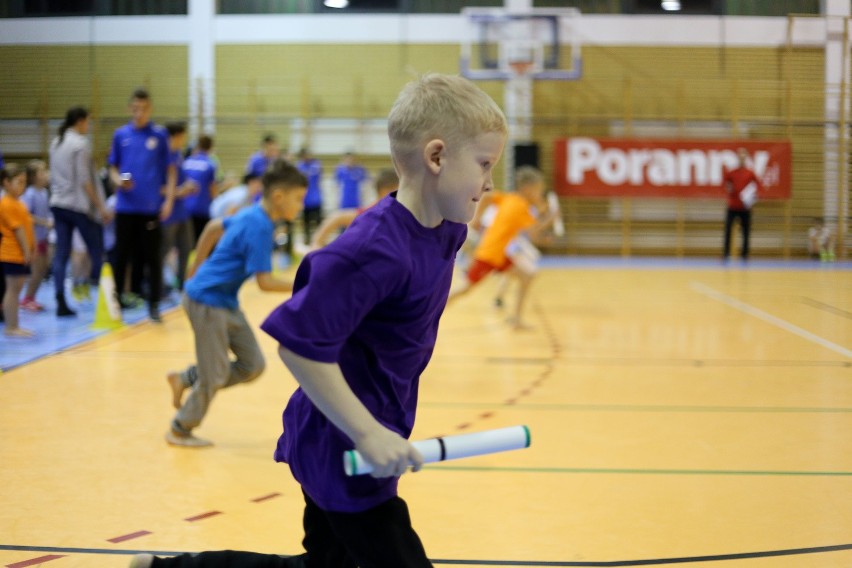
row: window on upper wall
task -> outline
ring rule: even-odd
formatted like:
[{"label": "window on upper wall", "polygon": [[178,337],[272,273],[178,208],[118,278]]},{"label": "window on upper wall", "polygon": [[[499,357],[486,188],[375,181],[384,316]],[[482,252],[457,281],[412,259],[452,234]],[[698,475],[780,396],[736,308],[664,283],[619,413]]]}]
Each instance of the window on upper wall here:
[{"label": "window on upper wall", "polygon": [[326,12],[367,13],[381,12],[388,13],[393,13],[404,12],[405,4],[404,0],[319,0],[318,5],[319,11]]},{"label": "window on upper wall", "polygon": [[344,7],[341,0],[218,0],[217,10],[221,14],[307,13],[459,13],[464,6],[490,7],[503,7],[503,0],[346,0]]},{"label": "window on upper wall", "polygon": [[[616,13],[635,14],[674,14],[776,16],[785,16],[792,13],[801,14],[820,14],[820,0],[578,0],[575,5],[585,13],[595,12],[597,8],[607,4],[613,5],[620,4]],[[546,0],[536,0],[535,5],[552,4]]]},{"label": "window on upper wall", "polygon": [[561,0],[533,0],[533,7],[538,8],[562,8],[569,7],[579,9],[581,13],[598,14],[621,14],[623,11],[623,4],[625,4],[625,0],[579,0],[568,2]]},{"label": "window on upper wall", "polygon": [[277,14],[298,13],[311,13],[315,11],[316,4],[316,0],[217,0],[217,13],[222,14],[262,14],[273,13]]},{"label": "window on upper wall", "polygon": [[97,16],[159,15],[184,15],[188,13],[187,6],[188,0],[0,0],[0,17],[10,18],[29,17]]},{"label": "window on upper wall", "polygon": [[504,2],[500,0],[474,0],[470,1],[448,0],[407,0],[407,11],[411,13],[460,13],[463,7],[471,7],[500,8],[504,6]]},{"label": "window on upper wall", "polygon": [[188,13],[188,0],[97,0],[97,4],[108,5],[110,15],[179,15]]},{"label": "window on upper wall", "polygon": [[79,15],[90,15],[94,13],[95,7],[95,0],[24,0],[17,2],[9,2],[11,8],[17,8],[21,17],[46,16]]},{"label": "window on upper wall", "polygon": [[636,14],[679,14],[702,15],[717,15],[723,13],[723,8],[724,0],[625,0],[624,5],[624,12]]},{"label": "window on upper wall", "polygon": [[724,14],[729,15],[768,16],[786,16],[789,14],[821,14],[820,10],[821,0],[726,0]]}]

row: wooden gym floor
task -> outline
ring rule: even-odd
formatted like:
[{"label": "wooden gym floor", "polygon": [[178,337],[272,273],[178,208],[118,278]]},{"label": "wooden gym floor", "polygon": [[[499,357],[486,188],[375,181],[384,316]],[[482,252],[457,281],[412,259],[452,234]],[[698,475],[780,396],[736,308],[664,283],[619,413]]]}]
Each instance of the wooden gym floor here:
[{"label": "wooden gym floor", "polygon": [[[433,361],[423,378],[415,439],[526,423],[532,431],[532,447],[526,450],[435,465],[404,477],[400,486],[427,550],[437,566],[628,566],[668,564],[729,567],[849,567],[852,560],[852,267],[818,265],[619,265],[575,264],[541,271],[528,305],[533,331],[510,332],[492,301],[496,281],[492,278],[447,310]],[[184,314],[173,310],[162,325],[137,324],[0,375],[0,566],[125,567],[134,551],[171,552],[229,548],[287,554],[300,553],[302,500],[286,466],[271,461],[282,409],[296,383],[275,356],[275,344],[258,332],[269,366],[260,381],[220,393],[199,433],[217,444],[207,451],[167,447],[163,438],[172,413],[164,374],[193,360],[192,336]],[[262,293],[251,283],[241,293],[246,312],[256,324],[285,297]]]}]

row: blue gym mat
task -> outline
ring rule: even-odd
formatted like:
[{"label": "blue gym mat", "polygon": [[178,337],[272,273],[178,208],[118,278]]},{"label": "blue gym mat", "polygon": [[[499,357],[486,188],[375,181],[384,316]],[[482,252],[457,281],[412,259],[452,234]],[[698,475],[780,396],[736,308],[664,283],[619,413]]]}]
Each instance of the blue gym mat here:
[{"label": "blue gym mat", "polygon": [[[81,302],[73,300],[70,293],[66,293],[70,307],[78,314],[73,317],[57,317],[54,288],[52,281],[46,281],[38,290],[36,300],[45,306],[45,311],[38,313],[20,310],[19,315],[19,324],[21,328],[34,331],[36,335],[32,338],[10,338],[0,333],[0,372],[7,371],[16,367],[69,348],[109,332],[110,330],[92,329],[98,297],[98,288],[92,286],[89,299]],[[147,305],[141,307],[122,311],[123,320],[126,325],[148,320]],[[174,292],[160,302],[160,312],[164,314],[176,308],[179,302],[178,294]],[[4,325],[0,323],[0,331]]]}]

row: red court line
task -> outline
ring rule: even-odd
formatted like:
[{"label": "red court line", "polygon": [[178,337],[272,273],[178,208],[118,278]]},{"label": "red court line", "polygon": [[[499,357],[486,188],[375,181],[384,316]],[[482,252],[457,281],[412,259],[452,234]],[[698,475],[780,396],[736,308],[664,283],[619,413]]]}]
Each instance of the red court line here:
[{"label": "red court line", "polygon": [[65,557],[67,555],[47,555],[28,560],[10,564],[6,565],[6,568],[22,568],[36,565],[44,563],[53,560]]},{"label": "red court line", "polygon": [[129,540],[152,534],[150,531],[142,530],[136,532],[108,539],[107,538],[108,542],[117,543],[123,542]]},{"label": "red court line", "polygon": [[184,519],[185,521],[192,522],[205,519],[214,516],[222,514],[222,512],[218,511],[211,511],[204,513]]},{"label": "red court line", "polygon": [[251,502],[258,503],[271,499],[281,496],[281,494],[277,492],[262,496],[250,500],[253,501]]}]

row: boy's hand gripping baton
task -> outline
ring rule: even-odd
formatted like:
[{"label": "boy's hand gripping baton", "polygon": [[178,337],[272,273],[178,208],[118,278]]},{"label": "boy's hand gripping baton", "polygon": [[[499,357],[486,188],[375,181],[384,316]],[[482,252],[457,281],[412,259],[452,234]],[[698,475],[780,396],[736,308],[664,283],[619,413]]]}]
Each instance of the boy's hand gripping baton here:
[{"label": "boy's hand gripping baton", "polygon": [[[525,448],[529,447],[531,441],[529,429],[524,425],[491,430],[474,433],[448,436],[411,442],[413,446],[422,454],[425,463],[431,463]],[[373,468],[356,450],[348,450],[343,454],[344,469],[347,476],[366,474],[372,472]]]}]

